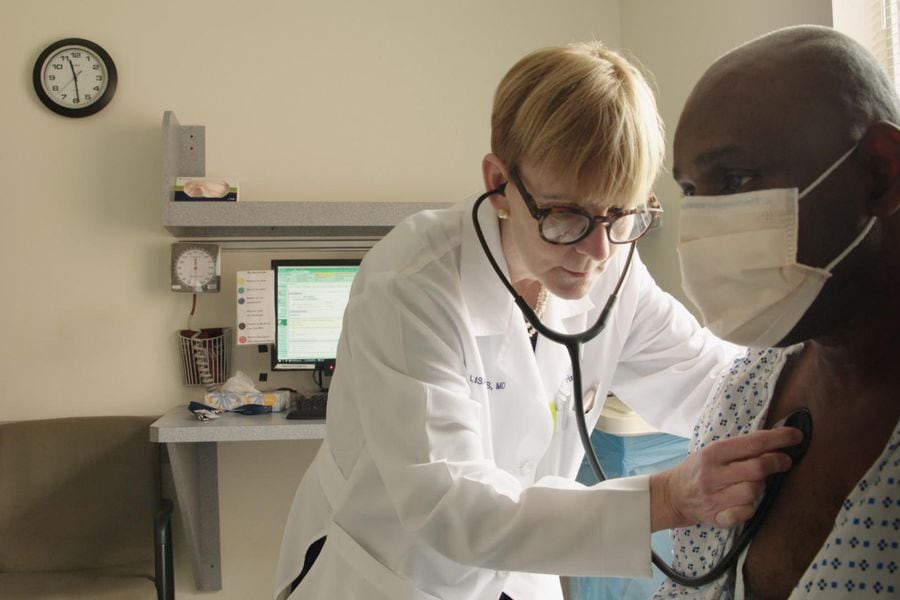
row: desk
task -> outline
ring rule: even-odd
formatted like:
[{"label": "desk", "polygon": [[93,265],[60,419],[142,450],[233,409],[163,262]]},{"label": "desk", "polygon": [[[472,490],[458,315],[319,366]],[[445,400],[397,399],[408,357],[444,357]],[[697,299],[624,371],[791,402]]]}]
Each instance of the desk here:
[{"label": "desk", "polygon": [[184,406],[179,406],[166,413],[150,426],[150,438],[153,442],[166,444],[181,518],[184,523],[190,547],[194,576],[199,591],[221,591],[221,563],[219,519],[217,444],[221,442],[280,440],[325,439],[325,420],[287,420],[284,412],[253,416],[225,413],[212,421],[200,421]]}]

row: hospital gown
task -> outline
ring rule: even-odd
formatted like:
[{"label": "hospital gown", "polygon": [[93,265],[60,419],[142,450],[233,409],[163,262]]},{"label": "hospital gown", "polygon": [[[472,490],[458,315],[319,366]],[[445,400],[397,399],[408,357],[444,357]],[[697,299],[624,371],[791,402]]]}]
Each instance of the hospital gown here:
[{"label": "hospital gown", "polygon": [[[882,598],[900,596],[900,448],[900,426],[896,426],[882,453],[844,501],[830,534],[792,592],[790,599],[815,598]],[[723,375],[694,432],[691,449],[702,447],[713,441],[747,433],[763,426],[770,399],[786,357],[803,347],[799,345],[781,350],[750,351]],[[674,535],[674,566],[677,571],[692,576],[703,574],[730,548],[733,538],[729,531],[706,526],[677,529]],[[745,598],[742,584],[735,585],[737,568],[731,574],[699,589],[683,587],[667,579],[656,593],[655,598],[736,599]]]}]

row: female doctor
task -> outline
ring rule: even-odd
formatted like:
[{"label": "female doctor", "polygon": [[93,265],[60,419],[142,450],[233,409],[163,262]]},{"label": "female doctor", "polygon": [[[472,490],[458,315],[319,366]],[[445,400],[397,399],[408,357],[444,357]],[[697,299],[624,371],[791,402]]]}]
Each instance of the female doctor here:
[{"label": "female doctor", "polygon": [[[711,445],[669,472],[584,486],[573,481],[583,455],[571,405],[572,371],[565,348],[534,334],[489,263],[473,227],[472,200],[450,209],[420,213],[400,224],[368,253],[352,288],[329,395],[325,440],[300,484],[286,525],[276,577],[276,596],[297,599],[544,600],[563,597],[557,575],[649,577],[651,531],[699,522],[729,527],[749,517],[766,475],[789,468],[789,459],[773,450],[800,441],[795,429],[764,431]],[[664,140],[652,92],[636,68],[598,42],[540,50],[517,62],[497,88],[492,119],[492,152],[483,159],[483,178],[490,197],[476,213],[488,248],[516,290],[549,327],[572,334],[590,328],[620,277],[628,251],[628,239],[648,225],[647,201],[664,152]],[[684,308],[657,287],[635,253],[605,330],[583,347],[583,386],[591,428],[610,389],[660,430],[687,436],[713,383],[711,374],[730,361],[732,350],[703,330]],[[615,219],[632,217],[628,231]]]}]

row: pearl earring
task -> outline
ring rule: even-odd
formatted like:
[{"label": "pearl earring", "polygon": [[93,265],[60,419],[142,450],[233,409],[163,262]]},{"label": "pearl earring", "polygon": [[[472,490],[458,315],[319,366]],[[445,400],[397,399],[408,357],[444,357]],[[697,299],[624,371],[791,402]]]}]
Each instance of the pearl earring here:
[{"label": "pearl earring", "polygon": [[499,219],[504,220],[509,218],[510,214],[508,210],[507,209],[499,208],[501,209],[497,209],[497,215]]}]

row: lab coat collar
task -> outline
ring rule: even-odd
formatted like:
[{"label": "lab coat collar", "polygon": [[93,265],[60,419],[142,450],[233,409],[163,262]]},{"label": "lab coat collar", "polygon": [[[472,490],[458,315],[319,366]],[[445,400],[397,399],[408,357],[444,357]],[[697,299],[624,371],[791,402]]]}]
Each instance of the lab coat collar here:
[{"label": "lab coat collar", "polygon": [[[511,295],[499,279],[490,264],[480,244],[471,218],[472,208],[477,198],[471,198],[464,202],[460,275],[463,296],[467,306],[475,336],[507,334],[511,318],[519,313]],[[567,300],[551,297],[545,315],[551,319],[546,324],[570,334],[570,328],[576,331],[584,319],[574,319],[593,309],[595,305],[591,299],[592,293],[579,299]],[[498,218],[492,204],[487,199],[479,208],[479,221],[487,244],[504,275],[508,277],[508,269],[501,243]]]},{"label": "lab coat collar", "polygon": [[[561,320],[563,327],[566,323],[566,320],[583,315],[594,308],[595,305],[591,299],[592,294],[588,294],[581,298],[572,300],[565,300],[557,298],[552,298],[553,313],[545,312],[548,316],[554,315]],[[564,328],[567,333],[572,333],[568,328]],[[548,302],[548,309],[552,306]]]}]

